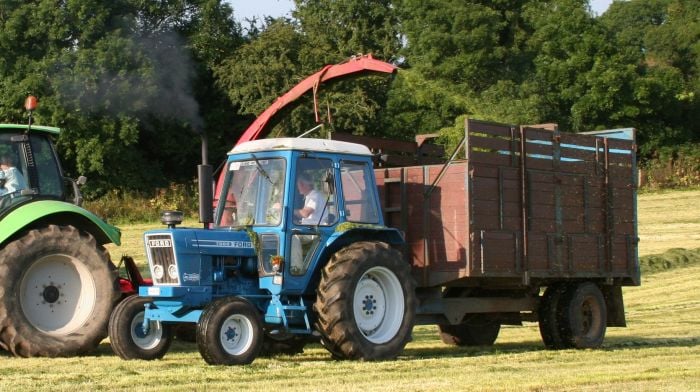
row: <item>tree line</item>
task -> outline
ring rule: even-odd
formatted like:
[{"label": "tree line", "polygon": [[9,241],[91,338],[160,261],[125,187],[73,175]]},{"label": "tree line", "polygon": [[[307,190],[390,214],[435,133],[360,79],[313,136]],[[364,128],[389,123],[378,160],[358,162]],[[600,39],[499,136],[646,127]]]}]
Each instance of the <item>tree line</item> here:
[{"label": "tree line", "polygon": [[[0,5],[0,122],[25,122],[27,118],[21,107],[26,94],[36,95],[41,103],[34,116],[36,122],[64,129],[56,143],[68,174],[91,176],[87,194],[97,196],[113,189],[146,190],[172,182],[186,182],[195,177],[195,165],[199,158],[199,131],[208,134],[212,160],[222,160],[248,124],[279,95],[326,64],[337,63],[362,52],[397,64],[402,69],[395,77],[371,76],[335,83],[320,90],[319,102],[328,130],[412,140],[415,133],[448,132],[461,116],[511,123],[557,122],[562,130],[577,131],[623,127],[637,127],[640,159],[650,159],[675,147],[693,151],[700,137],[700,0],[616,0],[602,16],[593,15],[587,0],[297,0],[291,17],[238,22],[235,9],[222,0],[113,0],[4,0]],[[314,126],[313,104],[308,99],[278,121],[272,135],[297,135]]]}]

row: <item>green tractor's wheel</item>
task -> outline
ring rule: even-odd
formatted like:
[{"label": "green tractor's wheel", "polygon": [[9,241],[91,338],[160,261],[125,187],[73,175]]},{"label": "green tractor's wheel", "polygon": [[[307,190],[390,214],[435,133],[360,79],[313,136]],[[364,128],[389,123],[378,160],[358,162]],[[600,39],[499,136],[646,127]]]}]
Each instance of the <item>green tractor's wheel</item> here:
[{"label": "green tractor's wheel", "polygon": [[111,310],[119,294],[115,268],[109,260],[108,252],[89,234],[78,231],[74,226],[51,226],[30,231],[25,235],[10,243],[0,252],[0,347],[18,356],[28,357],[37,356],[69,356],[92,351],[107,334],[107,324]]},{"label": "green tractor's wheel", "polygon": [[323,271],[317,294],[317,300],[314,306],[318,316],[316,328],[321,334],[322,343],[335,358],[370,360],[392,359],[400,354],[411,337],[417,303],[415,292],[415,284],[410,273],[410,266],[405,262],[398,251],[381,242],[358,242],[343,248],[333,256]]},{"label": "green tractor's wheel", "polygon": [[168,350],[173,340],[170,325],[154,321],[149,322],[148,330],[144,330],[144,322],[145,307],[152,299],[134,295],[124,299],[114,310],[109,321],[109,333],[112,350],[121,358],[127,360],[135,359],[152,360],[162,358]]}]

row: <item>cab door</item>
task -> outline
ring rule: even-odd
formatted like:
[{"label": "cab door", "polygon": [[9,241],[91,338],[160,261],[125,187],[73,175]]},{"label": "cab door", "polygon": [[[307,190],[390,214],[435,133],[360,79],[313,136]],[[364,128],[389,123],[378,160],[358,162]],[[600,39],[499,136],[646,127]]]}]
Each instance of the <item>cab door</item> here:
[{"label": "cab door", "polygon": [[297,157],[293,171],[292,177],[294,189],[290,189],[288,219],[290,229],[286,245],[285,259],[289,261],[286,266],[285,281],[285,292],[301,294],[310,279],[310,274],[320,250],[335,229],[338,220],[335,169],[337,165],[328,157],[306,153]]}]

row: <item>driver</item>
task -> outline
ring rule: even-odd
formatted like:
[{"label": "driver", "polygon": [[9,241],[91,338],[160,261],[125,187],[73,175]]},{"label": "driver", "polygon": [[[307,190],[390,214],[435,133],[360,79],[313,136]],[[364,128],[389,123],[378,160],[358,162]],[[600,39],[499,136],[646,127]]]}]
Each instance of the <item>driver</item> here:
[{"label": "driver", "polygon": [[4,181],[4,185],[0,189],[0,195],[11,194],[26,188],[27,186],[26,182],[20,170],[16,168],[13,160],[11,156],[7,154],[0,156],[0,176]]},{"label": "driver", "polygon": [[327,212],[325,207],[326,201],[326,197],[320,192],[313,187],[313,182],[307,173],[301,173],[297,180],[297,188],[299,192],[304,198],[304,203],[302,208],[296,209],[294,211],[294,221],[303,225],[315,225],[324,222],[320,221],[323,213],[323,219],[327,219]]}]

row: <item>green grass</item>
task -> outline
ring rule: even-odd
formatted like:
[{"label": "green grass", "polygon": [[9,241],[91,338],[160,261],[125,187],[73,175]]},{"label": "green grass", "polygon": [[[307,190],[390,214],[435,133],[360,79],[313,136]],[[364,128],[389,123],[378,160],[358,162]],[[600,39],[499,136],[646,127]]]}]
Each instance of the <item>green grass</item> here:
[{"label": "green grass", "polygon": [[[367,391],[500,390],[529,391],[604,390],[677,391],[700,390],[700,265],[697,261],[697,251],[673,251],[660,256],[660,268],[644,269],[642,286],[624,288],[628,328],[610,328],[602,350],[544,350],[536,323],[527,323],[522,327],[504,327],[495,345],[489,348],[458,348],[445,346],[438,340],[435,326],[416,326],[412,342],[396,361],[372,363],[336,361],[319,345],[309,346],[302,355],[259,358],[250,366],[234,367],[207,366],[200,357],[195,345],[176,342],[162,361],[122,361],[112,353],[106,340],[94,355],[76,358],[42,359],[19,359],[0,355],[0,390],[157,390],[330,391],[363,390]],[[699,248],[700,240],[685,225],[700,227],[700,217],[696,211],[700,201],[700,191],[641,195],[639,205],[642,254],[663,253],[672,248]],[[111,250],[114,258],[123,252],[131,254],[143,263],[142,230],[162,226],[156,223],[124,227],[124,247]]]}]

